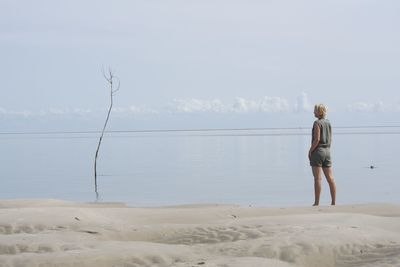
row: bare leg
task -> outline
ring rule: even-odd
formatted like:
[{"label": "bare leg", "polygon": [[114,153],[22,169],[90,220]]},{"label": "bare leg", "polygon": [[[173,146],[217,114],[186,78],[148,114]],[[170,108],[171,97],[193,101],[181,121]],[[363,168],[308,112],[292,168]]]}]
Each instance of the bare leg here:
[{"label": "bare leg", "polygon": [[321,167],[314,167],[313,165],[312,170],[314,178],[314,186],[315,200],[313,206],[317,206],[319,205],[321,190]]},{"label": "bare leg", "polygon": [[326,168],[322,168],[327,181],[329,185],[331,197],[331,205],[335,205],[336,203],[336,187],[335,182],[333,176],[332,168],[330,167],[324,167]]}]

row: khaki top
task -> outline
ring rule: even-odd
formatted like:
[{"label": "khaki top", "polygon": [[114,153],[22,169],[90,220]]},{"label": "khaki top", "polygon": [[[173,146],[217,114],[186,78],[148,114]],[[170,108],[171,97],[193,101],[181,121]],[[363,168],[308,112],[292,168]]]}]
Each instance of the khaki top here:
[{"label": "khaki top", "polygon": [[[331,125],[328,119],[319,119],[315,121],[313,127],[313,129],[316,123],[319,126],[320,130],[320,140],[318,145],[317,148],[319,147],[328,148],[331,146],[331,135],[332,137]],[[314,135],[312,132],[312,143],[314,140]]]}]

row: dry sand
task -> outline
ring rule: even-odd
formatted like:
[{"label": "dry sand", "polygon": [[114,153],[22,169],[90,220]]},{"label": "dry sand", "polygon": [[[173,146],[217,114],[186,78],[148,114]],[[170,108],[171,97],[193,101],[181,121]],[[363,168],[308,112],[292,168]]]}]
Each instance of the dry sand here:
[{"label": "dry sand", "polygon": [[0,204],[0,266],[44,266],[80,266],[96,267],[127,266],[168,266],[189,267],[232,266],[257,267],[268,266],[285,267],[292,266],[318,267],[341,266],[400,266],[400,205],[379,204],[317,207],[271,208],[248,207],[229,205],[200,205],[154,208],[134,208],[118,204],[89,204],[75,203],[56,200],[2,200]]}]

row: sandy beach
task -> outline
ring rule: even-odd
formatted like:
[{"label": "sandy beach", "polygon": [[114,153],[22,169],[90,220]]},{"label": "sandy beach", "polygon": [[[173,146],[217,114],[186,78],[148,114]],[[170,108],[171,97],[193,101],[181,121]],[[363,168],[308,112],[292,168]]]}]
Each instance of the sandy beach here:
[{"label": "sandy beach", "polygon": [[117,203],[76,203],[57,200],[1,200],[0,205],[0,266],[42,266],[86,266],[90,267],[129,266],[176,266],[180,267],[215,266],[274,266],[278,267],[299,266],[313,267],[346,266],[400,266],[400,205],[382,204],[349,205],[337,206],[269,208],[211,204],[153,208],[136,208]]}]

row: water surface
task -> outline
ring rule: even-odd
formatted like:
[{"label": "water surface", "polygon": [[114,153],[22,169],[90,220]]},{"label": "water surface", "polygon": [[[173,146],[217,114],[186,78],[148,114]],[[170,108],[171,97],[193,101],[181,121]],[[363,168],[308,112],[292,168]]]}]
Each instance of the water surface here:
[{"label": "water surface", "polygon": [[[313,180],[307,157],[310,140],[310,131],[306,129],[265,129],[260,130],[203,131],[183,132],[142,132],[108,133],[103,140],[98,162],[100,201],[115,201],[124,202],[134,206],[150,206],[201,203],[234,203],[243,205],[272,206],[310,205],[313,201]],[[94,155],[98,140],[98,134],[94,133],[57,134],[1,135],[0,140],[1,153],[0,162],[2,168],[0,194],[0,198],[55,198],[76,201],[95,201],[93,169]],[[335,129],[332,150],[334,174],[338,189],[337,204],[383,202],[400,203],[400,183],[395,170],[398,161],[397,152],[400,148],[399,134],[394,130],[358,129]],[[324,181],[321,204],[329,204],[329,191],[327,185]]]}]

